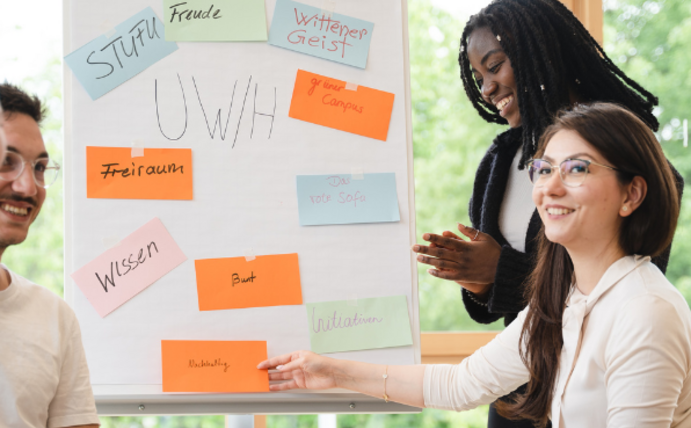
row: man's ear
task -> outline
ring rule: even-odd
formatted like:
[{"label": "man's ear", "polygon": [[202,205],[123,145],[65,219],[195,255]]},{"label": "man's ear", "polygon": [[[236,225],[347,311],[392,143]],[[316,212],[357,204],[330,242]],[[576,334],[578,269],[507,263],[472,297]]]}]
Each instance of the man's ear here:
[{"label": "man's ear", "polygon": [[620,216],[626,217],[632,214],[641,204],[644,200],[647,194],[647,183],[643,177],[639,176],[635,176],[631,182],[626,187],[626,193],[625,198],[619,211]]}]

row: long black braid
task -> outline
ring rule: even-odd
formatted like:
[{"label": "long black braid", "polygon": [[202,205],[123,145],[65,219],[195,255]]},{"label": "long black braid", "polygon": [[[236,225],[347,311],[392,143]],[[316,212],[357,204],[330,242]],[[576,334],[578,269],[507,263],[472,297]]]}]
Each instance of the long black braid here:
[{"label": "long black braid", "polygon": [[573,91],[580,102],[605,101],[617,103],[634,112],[654,131],[658,130],[659,124],[652,112],[654,106],[658,104],[658,99],[618,68],[575,16],[559,0],[495,0],[480,12],[470,18],[463,32],[459,54],[459,63],[465,91],[482,118],[489,122],[507,124],[494,105],[485,102],[471,70],[471,66],[467,54],[467,39],[475,29],[487,27],[498,37],[500,45],[507,55],[514,71],[522,127],[523,147],[520,168],[534,155],[537,141],[558,110],[569,106],[571,102],[569,90]]}]

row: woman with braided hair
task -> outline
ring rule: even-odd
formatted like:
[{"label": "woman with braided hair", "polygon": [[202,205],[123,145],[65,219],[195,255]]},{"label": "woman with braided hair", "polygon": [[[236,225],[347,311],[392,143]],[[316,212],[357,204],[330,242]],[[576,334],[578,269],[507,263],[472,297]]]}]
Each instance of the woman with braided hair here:
[{"label": "woman with braided hair", "polygon": [[[415,245],[412,250],[420,254],[417,261],[430,265],[429,274],[461,284],[463,302],[471,318],[480,323],[491,323],[503,317],[507,327],[526,305],[525,282],[534,267],[538,236],[542,223],[537,211],[530,201],[532,186],[521,171],[535,153],[537,140],[559,110],[577,103],[607,101],[624,106],[637,115],[651,130],[656,131],[659,125],[651,110],[658,102],[657,98],[627,76],[612,61],[575,16],[559,0],[495,0],[468,21],[461,37],[459,59],[462,80],[468,97],[482,118],[489,122],[509,125],[510,129],[497,136],[478,167],[469,209],[472,228],[459,224],[459,233],[469,239],[465,241],[449,230],[439,234],[427,233],[422,236],[430,245]],[[507,421],[491,406],[488,427],[533,427],[530,421]],[[664,272],[669,258],[670,246],[652,261]],[[672,167],[681,194],[683,180]]]}]

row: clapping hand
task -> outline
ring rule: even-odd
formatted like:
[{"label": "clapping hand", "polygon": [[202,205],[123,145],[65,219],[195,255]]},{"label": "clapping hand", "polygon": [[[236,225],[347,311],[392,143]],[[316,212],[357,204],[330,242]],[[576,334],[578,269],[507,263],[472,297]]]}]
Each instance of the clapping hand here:
[{"label": "clapping hand", "polygon": [[430,243],[428,247],[417,244],[412,247],[413,251],[420,254],[417,258],[418,261],[433,266],[427,271],[432,275],[444,279],[455,281],[470,291],[481,296],[487,292],[493,282],[501,250],[501,246],[490,236],[475,229],[459,224],[458,228],[461,234],[468,238],[468,241],[449,231],[445,231],[441,235],[425,233],[422,238]]}]

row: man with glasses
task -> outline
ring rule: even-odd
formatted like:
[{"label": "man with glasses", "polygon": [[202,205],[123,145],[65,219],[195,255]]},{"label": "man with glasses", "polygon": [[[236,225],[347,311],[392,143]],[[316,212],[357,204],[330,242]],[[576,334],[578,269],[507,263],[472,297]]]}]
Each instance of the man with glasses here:
[{"label": "man with glasses", "polygon": [[[79,326],[73,312],[64,301],[46,289],[30,282],[0,264],[0,427],[97,427],[99,423],[94,402]],[[26,239],[30,225],[37,218],[46,196],[46,190],[57,178],[59,166],[50,159],[46,151],[39,126],[44,114],[40,101],[11,84],[0,84],[0,103],[2,107],[4,138],[7,145],[4,160],[0,168],[0,259],[7,247],[21,243]]]}]

